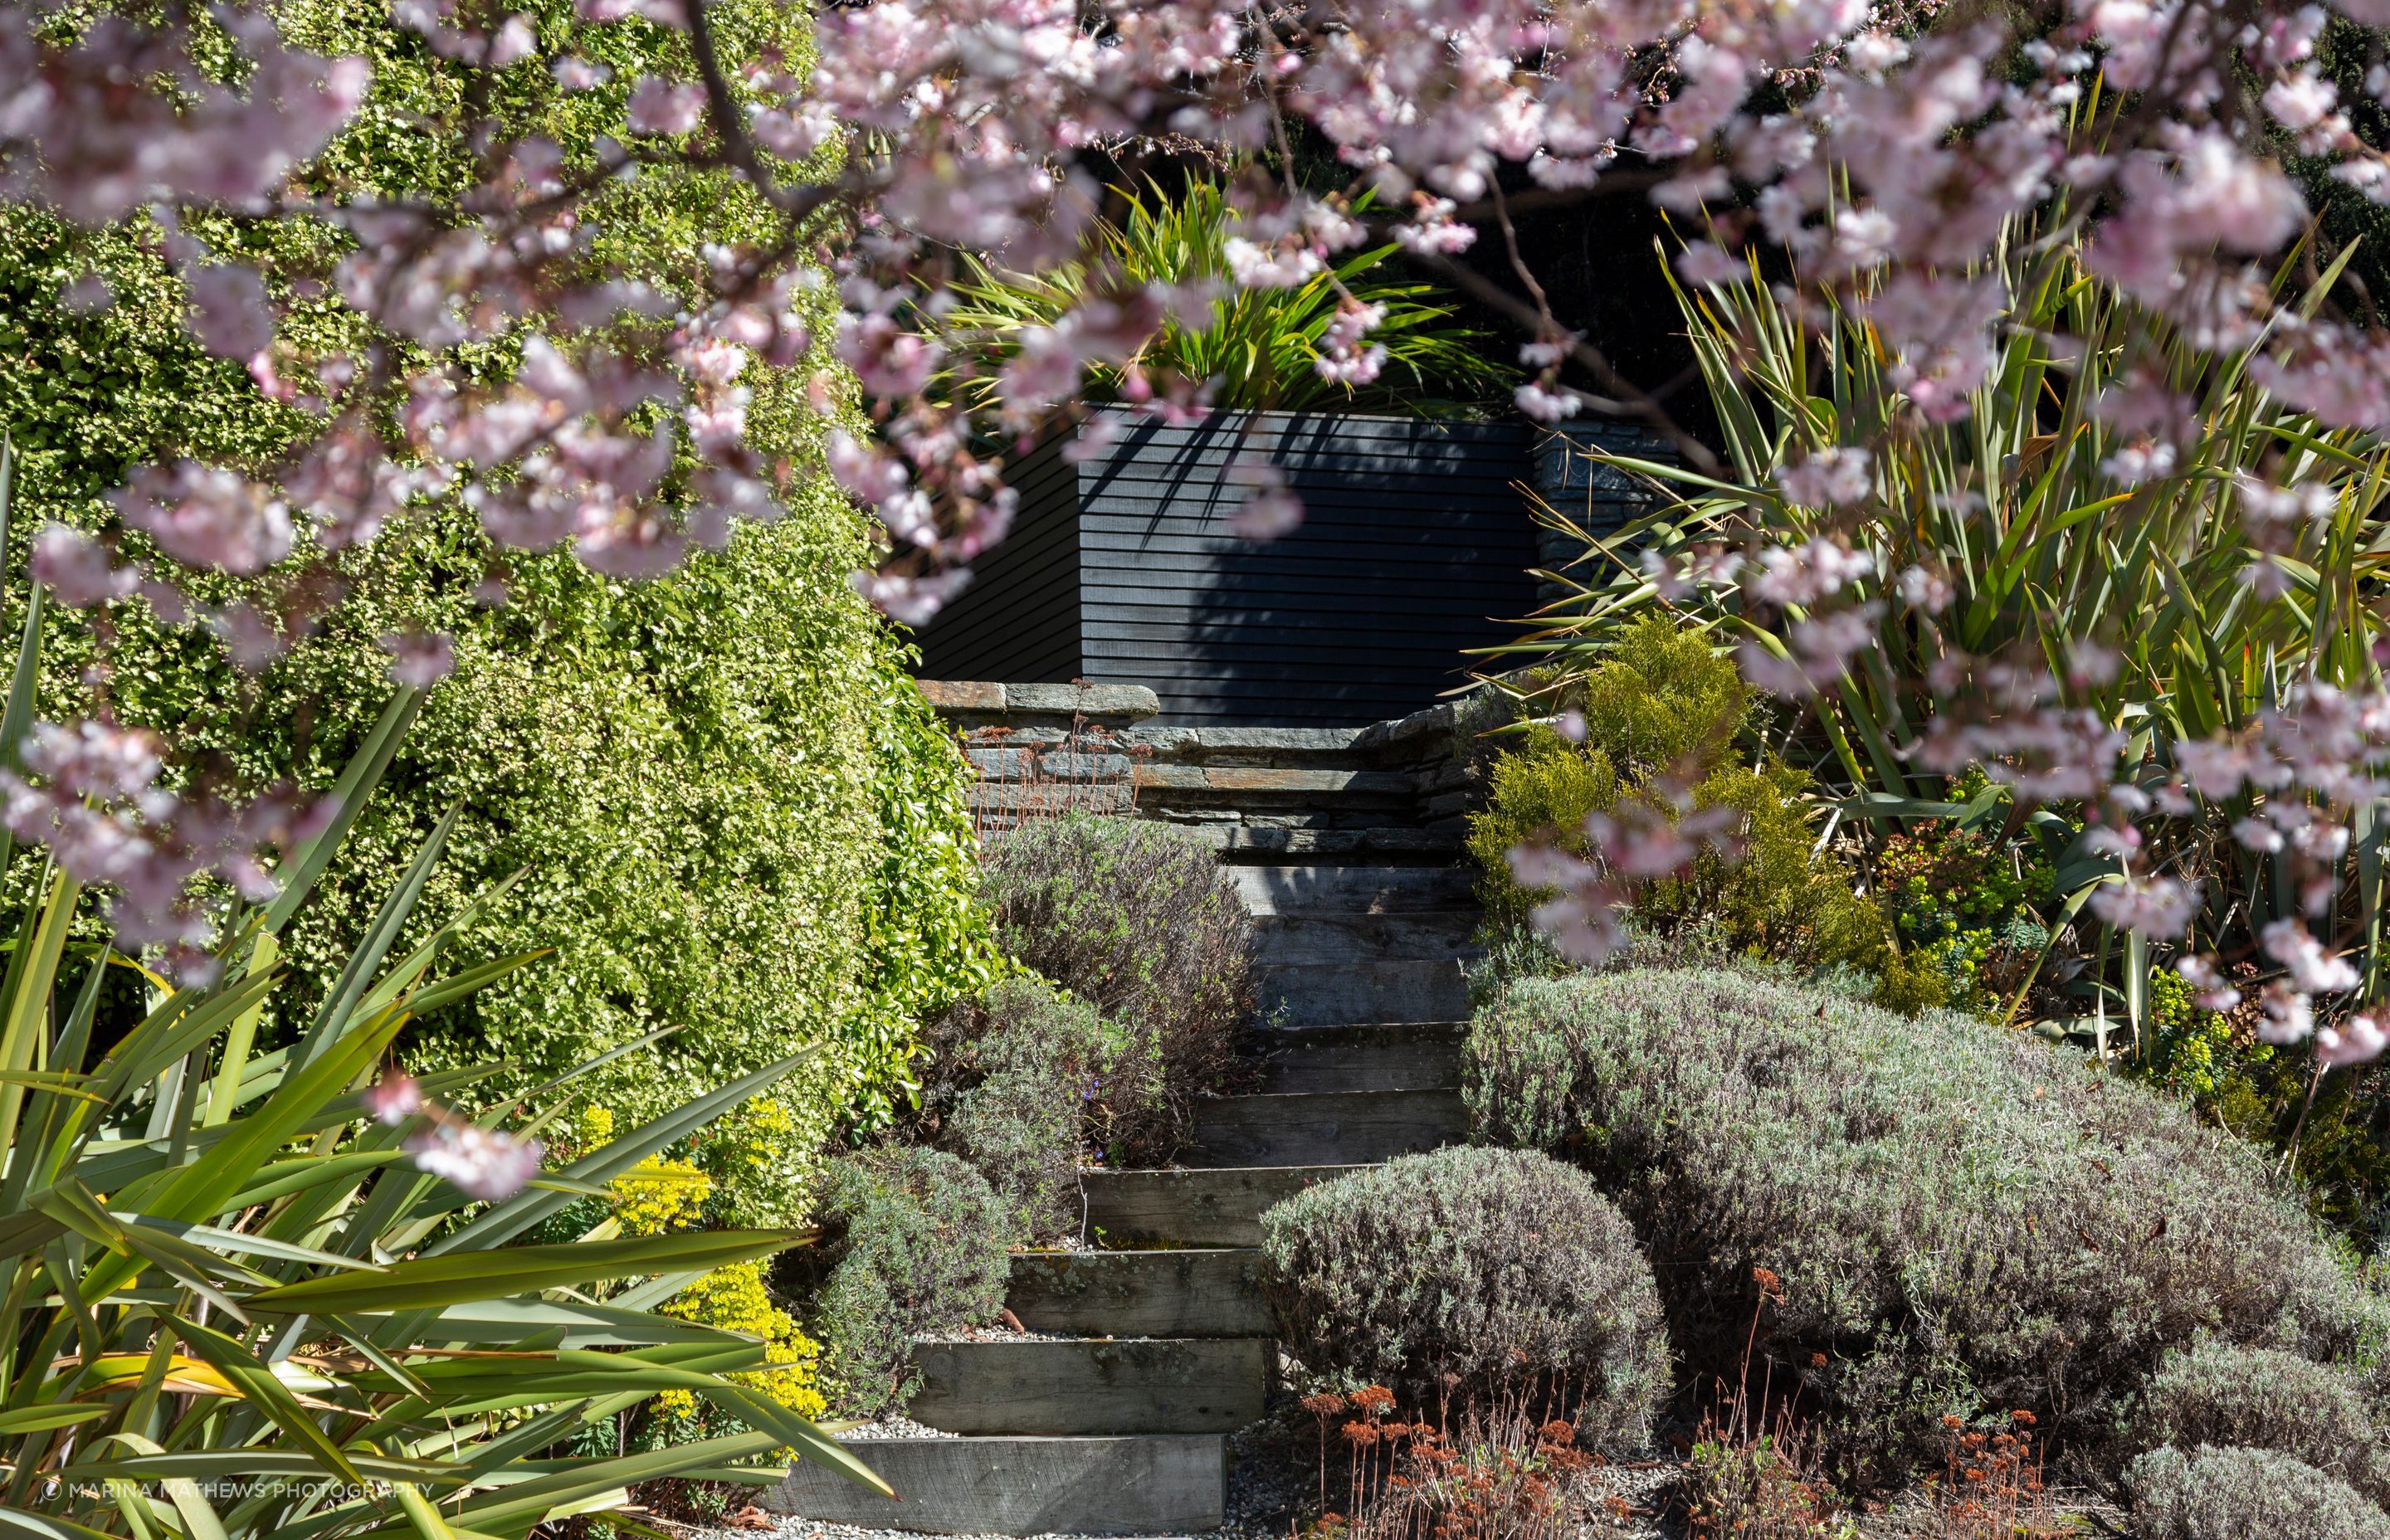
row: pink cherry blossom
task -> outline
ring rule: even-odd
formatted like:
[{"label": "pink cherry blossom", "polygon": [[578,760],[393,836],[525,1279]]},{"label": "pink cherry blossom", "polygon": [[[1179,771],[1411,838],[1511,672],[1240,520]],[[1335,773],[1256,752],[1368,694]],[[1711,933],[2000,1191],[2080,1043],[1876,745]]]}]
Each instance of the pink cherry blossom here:
[{"label": "pink cherry blossom", "polygon": [[404,1145],[419,1170],[446,1180],[470,1198],[485,1201],[502,1201],[523,1189],[539,1174],[545,1151],[539,1141],[520,1139],[509,1134],[462,1122],[445,1122],[408,1138]]},{"label": "pink cherry blossom", "polygon": [[686,135],[696,129],[703,118],[704,101],[702,87],[689,83],[672,83],[652,75],[640,79],[631,95],[627,122],[633,134],[673,135]]},{"label": "pink cherry blossom", "polygon": [[233,470],[184,460],[170,468],[144,467],[116,496],[117,507],[127,523],[151,533],[169,555],[192,567],[212,567],[238,575],[255,573],[281,559],[292,548],[293,530],[287,507],[272,489],[251,481]]},{"label": "pink cherry blossom", "polygon": [[2318,1060],[2327,1068],[2343,1068],[2377,1059],[2390,1044],[2390,1037],[2373,1014],[2359,1011],[2352,1014],[2337,1026],[2319,1028],[2315,1035]]},{"label": "pink cherry blossom", "polygon": [[194,311],[194,330],[211,352],[228,357],[246,358],[266,348],[274,339],[274,322],[263,284],[254,269],[244,264],[225,263],[199,266],[186,274]]},{"label": "pink cherry blossom", "polygon": [[393,1126],[403,1123],[424,1107],[425,1099],[420,1085],[413,1077],[401,1073],[387,1073],[361,1094],[366,1111],[378,1122]]},{"label": "pink cherry blossom", "polygon": [[133,567],[114,565],[109,550],[88,535],[64,524],[45,524],[34,537],[31,566],[32,575],[48,587],[60,602],[75,608],[86,608],[132,594],[137,584],[138,573]]},{"label": "pink cherry blossom", "polygon": [[455,670],[454,640],[443,633],[383,633],[378,643],[392,658],[387,673],[393,683],[409,689],[428,690]]}]

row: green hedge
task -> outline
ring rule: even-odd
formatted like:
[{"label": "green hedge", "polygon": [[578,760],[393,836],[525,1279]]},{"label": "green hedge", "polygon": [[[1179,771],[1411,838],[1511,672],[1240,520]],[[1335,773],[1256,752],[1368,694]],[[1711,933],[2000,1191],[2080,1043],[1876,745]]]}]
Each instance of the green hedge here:
[{"label": "green hedge", "polygon": [[[299,977],[294,1009],[325,982],[423,833],[453,804],[464,815],[421,912],[429,926],[517,866],[529,872],[469,940],[477,950],[555,945],[556,957],[474,1007],[416,1029],[414,1055],[429,1064],[510,1055],[521,1084],[659,1026],[682,1026],[662,1061],[635,1055],[589,1090],[620,1115],[636,1117],[815,1039],[826,1051],[752,1119],[761,1146],[738,1218],[767,1218],[834,1121],[880,1122],[909,1083],[913,1020],[993,977],[958,753],[906,677],[906,648],[844,581],[868,556],[866,520],[818,476],[795,495],[787,516],[651,584],[614,583],[559,554],[508,557],[512,602],[484,612],[469,597],[494,554],[461,509],[437,515],[348,565],[353,589],[308,645],[254,679],[238,674],[205,632],[161,626],[138,600],[111,607],[105,678],[87,672],[100,650],[88,616],[58,614],[45,664],[42,709],[52,717],[105,707],[176,745],[175,774],[260,782],[279,773],[328,787],[389,691],[378,635],[411,624],[456,632],[458,668],[430,699],[388,786],[286,944]],[[51,518],[94,528],[109,516],[103,495],[139,462],[182,455],[256,466],[278,455],[305,419],[260,397],[238,363],[207,356],[181,328],[182,291],[136,229],[83,233],[18,205],[0,205],[0,417],[21,454],[9,571],[20,573],[30,531]],[[304,42],[375,53],[375,86],[361,121],[324,158],[328,181],[399,192],[452,179],[459,146],[443,132],[457,75],[363,0],[303,0],[281,13]],[[665,285],[686,277],[703,240],[738,237],[747,212],[701,175],[655,176],[618,190],[595,236],[599,250]],[[646,55],[675,46],[664,30],[633,22],[605,34],[617,76],[605,91],[564,98],[535,66],[509,73],[508,98],[578,154],[607,128]],[[326,276],[338,250],[320,231],[212,229],[212,237],[264,258],[271,285]],[[785,379],[759,382],[752,417],[766,453],[809,464],[824,428]],[[728,7],[731,36],[803,38],[803,15],[748,3]],[[321,340],[357,325],[327,302],[286,321],[283,340]],[[116,302],[94,314],[63,303],[65,286],[93,269],[107,276]],[[566,23],[569,2],[533,8],[544,32]]]}]

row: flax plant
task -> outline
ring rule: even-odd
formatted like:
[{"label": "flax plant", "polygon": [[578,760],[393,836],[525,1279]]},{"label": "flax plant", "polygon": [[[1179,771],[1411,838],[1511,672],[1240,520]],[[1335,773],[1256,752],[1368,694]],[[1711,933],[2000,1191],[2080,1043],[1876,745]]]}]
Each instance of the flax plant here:
[{"label": "flax plant", "polygon": [[[2325,427],[2273,400],[2248,367],[2255,350],[2204,352],[2177,326],[2118,295],[2068,242],[2014,230],[1981,276],[1997,287],[2003,321],[1989,366],[1958,414],[1928,415],[1903,391],[1897,358],[1869,317],[1887,298],[1865,279],[1839,288],[1765,282],[1755,268],[1729,281],[1676,290],[1693,351],[1719,423],[1728,468],[1714,477],[1649,459],[1593,456],[1660,491],[1658,510],[1605,537],[1548,506],[1541,516],[1585,543],[1587,558],[1553,576],[1568,590],[1494,656],[1506,664],[1536,659],[1543,686],[1592,668],[1631,618],[1666,606],[1761,664],[1792,659],[1803,610],[1759,600],[1749,566],[1687,585],[1668,581],[1704,552],[1839,540],[1865,558],[1854,592],[1873,627],[1846,674],[1807,700],[1786,748],[1810,769],[1845,828],[1873,836],[1935,819],[2040,842],[2057,867],[2058,943],[2092,892],[2122,873],[2073,816],[1992,788],[1962,802],[1916,756],[1938,718],[1953,715],[1952,681],[1986,660],[2049,677],[2054,708],[2087,711],[2125,737],[2124,758],[2152,789],[2169,778],[2179,741],[2249,729],[2303,680],[2345,688],[2373,684],[2390,455],[2375,436]],[[2240,848],[2229,829],[2248,810],[2247,795],[2152,826],[2137,867],[2199,879],[2204,898],[2191,941],[2235,957],[2268,919],[2298,912],[2289,858]],[[2148,1009],[2149,949],[2140,936],[2102,925],[2075,942],[2092,961],[2088,1015],[2075,1021],[2105,1041],[2113,1009],[2138,1038]],[[2362,810],[2344,903],[2369,994],[2381,985],[2384,816]],[[1865,494],[1842,507],[1811,507],[1787,494],[1779,470],[1857,443],[1874,445]],[[2323,489],[2294,521],[2263,517],[2270,488]],[[2175,402],[2182,420],[2153,432],[2117,408],[2135,399]],[[2302,308],[2312,314],[2347,257],[2308,283]],[[2034,980],[2007,1001],[2017,1014]]]},{"label": "flax plant", "polygon": [[[775,1253],[804,1238],[789,1231],[686,1232],[615,1239],[612,1220],[566,1244],[519,1244],[525,1234],[777,1082],[802,1054],[715,1089],[495,1202],[482,1202],[417,1164],[409,1125],[370,1118],[368,1091],[406,1026],[536,963],[539,954],[450,960],[471,907],[402,953],[395,945],[444,846],[454,814],[426,839],[312,1021],[291,1043],[266,1049],[256,1039],[260,1013],[287,978],[276,944],[391,761],[418,700],[402,690],[339,782],[332,825],[288,857],[279,897],[230,915],[208,978],[176,987],[128,955],[71,942],[86,894],[43,853],[0,836],[0,862],[40,866],[0,975],[0,1536],[144,1540],[321,1540],[365,1535],[520,1538],[543,1522],[627,1507],[634,1484],[671,1476],[762,1484],[786,1473],[771,1460],[784,1447],[887,1491],[829,1435],[733,1378],[770,1370],[763,1341],[662,1315],[656,1309],[712,1269]],[[667,1390],[693,1393],[752,1431],[651,1452],[571,1458],[585,1431]],[[34,591],[0,729],[8,760],[28,731],[43,602]],[[425,1076],[421,1095],[451,1101],[505,1067],[492,1065]],[[473,1118],[482,1131],[530,1138],[545,1120],[507,1103]],[[101,1007],[116,977],[147,984],[147,1010],[129,1023]],[[530,1095],[548,1100],[603,1058]]]}]

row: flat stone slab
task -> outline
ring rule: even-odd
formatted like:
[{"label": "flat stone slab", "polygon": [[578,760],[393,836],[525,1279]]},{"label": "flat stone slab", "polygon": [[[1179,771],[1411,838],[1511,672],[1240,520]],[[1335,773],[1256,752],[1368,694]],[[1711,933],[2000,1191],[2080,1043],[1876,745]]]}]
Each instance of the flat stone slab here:
[{"label": "flat stone slab", "polygon": [[1271,1330],[1257,1288],[1257,1251],[1242,1249],[1086,1251],[1014,1255],[1007,1305],[1029,1330],[1124,1337],[1188,1338],[1266,1336]]},{"label": "flat stone slab", "polygon": [[1450,1021],[1266,1029],[1253,1033],[1253,1046],[1262,1057],[1261,1080],[1255,1089],[1267,1094],[1334,1093],[1377,1091],[1452,1090],[1461,1085],[1460,1047],[1467,1023]]},{"label": "flat stone slab", "polygon": [[898,1491],[893,1502],[814,1464],[798,1464],[785,1482],[763,1492],[759,1505],[775,1513],[866,1528],[929,1534],[1195,1534],[1225,1522],[1226,1441],[1218,1434],[1142,1436],[928,1438],[852,1441],[851,1450]]},{"label": "flat stone slab", "polygon": [[1223,1166],[1375,1163],[1404,1154],[1461,1142],[1468,1132],[1468,1112],[1458,1091],[1425,1090],[1241,1096],[1213,1100],[1199,1107],[1196,1126],[1197,1150],[1185,1157],[1186,1165]]},{"label": "flat stone slab", "polygon": [[1269,860],[1293,854],[1344,856],[1370,853],[1458,854],[1465,843],[1459,830],[1398,827],[1366,828],[1328,828],[1249,827],[1240,824],[1199,824],[1189,827],[1189,835],[1231,861]]},{"label": "flat stone slab", "polygon": [[1360,769],[1338,769],[1149,763],[1137,765],[1134,783],[1146,793],[1209,793],[1270,801],[1319,797],[1339,799],[1370,798],[1403,801],[1416,796],[1420,789],[1418,777],[1409,772]]},{"label": "flat stone slab", "polygon": [[1107,1434],[1232,1431],[1263,1417],[1271,1346],[1265,1339],[1008,1340],[917,1343],[914,1355],[925,1381],[906,1414],[929,1427],[961,1434]]},{"label": "flat stone slab", "polygon": [[1088,1226],[1108,1242],[1176,1241],[1191,1247],[1252,1248],[1261,1244],[1259,1216],[1275,1204],[1310,1186],[1349,1174],[1355,1165],[1325,1165],[1156,1171],[1099,1171],[1082,1174]]}]

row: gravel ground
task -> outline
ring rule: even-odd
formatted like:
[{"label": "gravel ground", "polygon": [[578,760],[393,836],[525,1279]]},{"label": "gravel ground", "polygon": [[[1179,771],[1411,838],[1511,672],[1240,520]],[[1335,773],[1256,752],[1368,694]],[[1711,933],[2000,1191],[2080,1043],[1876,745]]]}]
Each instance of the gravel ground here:
[{"label": "gravel ground", "polygon": [[837,1436],[845,1442],[916,1438],[956,1438],[961,1435],[932,1428],[901,1417],[889,1417],[860,1424],[839,1432]]},{"label": "gravel ground", "polygon": [[919,1342],[1066,1341],[1123,1341],[1138,1339],[1089,1339],[1084,1334],[1017,1330],[1001,1327],[966,1328],[944,1331],[927,1331],[915,1334],[913,1341]]}]

